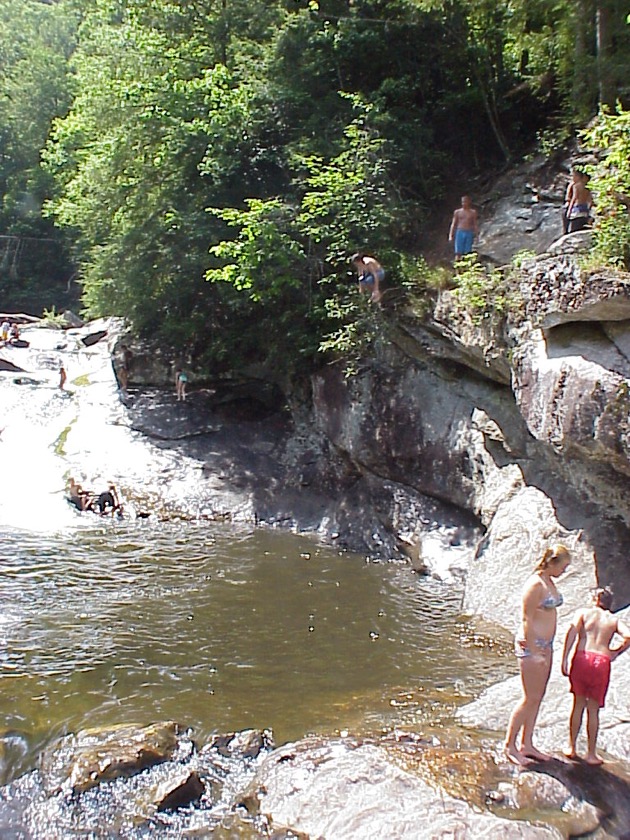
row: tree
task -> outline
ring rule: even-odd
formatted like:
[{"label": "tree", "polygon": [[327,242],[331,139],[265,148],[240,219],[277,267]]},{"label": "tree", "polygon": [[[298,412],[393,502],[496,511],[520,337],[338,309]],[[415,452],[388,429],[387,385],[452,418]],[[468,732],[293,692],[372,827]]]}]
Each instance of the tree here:
[{"label": "tree", "polygon": [[71,101],[69,59],[73,52],[79,17],[72,3],[62,1],[51,5],[31,0],[22,3],[0,0],[0,139],[2,150],[0,158],[0,189],[2,196],[0,215],[1,240],[0,285],[5,307],[40,307],[69,300],[64,291],[73,272],[64,236],[42,217],[42,205],[52,192],[53,182],[40,166],[40,155],[53,119],[65,113]]},{"label": "tree", "polygon": [[583,141],[591,148],[597,148],[602,153],[599,162],[591,168],[592,178],[591,186],[596,197],[597,221],[594,232],[596,253],[603,261],[630,270],[630,112],[619,107],[614,114],[601,112],[596,120],[583,134]]}]

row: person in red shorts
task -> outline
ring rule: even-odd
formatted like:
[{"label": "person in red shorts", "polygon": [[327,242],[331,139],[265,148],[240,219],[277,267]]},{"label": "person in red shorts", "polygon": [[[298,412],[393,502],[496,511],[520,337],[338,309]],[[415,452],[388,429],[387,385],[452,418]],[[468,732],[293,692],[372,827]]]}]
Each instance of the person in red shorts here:
[{"label": "person in red shorts", "polygon": [[[600,588],[595,591],[593,606],[576,612],[565,638],[562,663],[562,674],[570,678],[570,689],[574,696],[569,728],[569,746],[565,753],[569,759],[577,759],[576,744],[585,708],[587,712],[587,730],[588,750],[585,760],[590,765],[600,765],[604,761],[597,755],[596,746],[599,727],[599,711],[604,705],[610,677],[611,663],[630,646],[630,629],[611,612],[613,596],[610,588]],[[616,634],[623,638],[620,647],[611,648],[611,642]],[[569,656],[575,644],[576,649],[569,670]]]}]

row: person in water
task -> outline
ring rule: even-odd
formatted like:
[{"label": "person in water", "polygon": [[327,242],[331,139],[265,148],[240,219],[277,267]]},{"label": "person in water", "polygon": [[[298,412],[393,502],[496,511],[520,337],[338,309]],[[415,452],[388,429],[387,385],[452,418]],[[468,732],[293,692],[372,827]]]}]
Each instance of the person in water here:
[{"label": "person in water", "polygon": [[[610,588],[600,588],[595,591],[592,607],[576,611],[565,638],[562,663],[562,674],[570,678],[570,690],[574,696],[569,726],[569,745],[565,753],[569,759],[577,759],[576,743],[581,728],[584,710],[587,711],[587,731],[588,749],[585,761],[591,765],[598,765],[603,763],[596,750],[599,725],[599,711],[604,705],[610,678],[611,662],[630,647],[630,629],[610,612],[613,598]],[[616,634],[622,637],[622,644],[612,649],[611,643]],[[575,645],[575,652],[569,669],[569,657]]]},{"label": "person in water", "polygon": [[515,653],[519,661],[522,683],[523,697],[512,713],[509,722],[504,746],[506,757],[515,764],[526,765],[531,761],[546,761],[551,757],[535,748],[532,739],[537,717],[551,671],[553,644],[557,622],[557,609],[564,601],[556,587],[555,579],[561,575],[570,564],[570,553],[564,545],[559,544],[545,550],[542,558],[525,584],[522,596],[522,621],[521,628],[515,639]]},{"label": "person in water", "polygon": [[74,505],[79,511],[83,511],[88,508],[90,501],[90,496],[87,492],[83,490],[82,486],[76,482],[74,478],[70,477],[68,481],[68,486],[67,490],[68,494],[68,501]]},{"label": "person in water", "polygon": [[123,508],[120,502],[116,488],[114,484],[110,484],[107,490],[101,493],[90,502],[89,509],[101,515],[116,514],[121,517],[123,513]]}]

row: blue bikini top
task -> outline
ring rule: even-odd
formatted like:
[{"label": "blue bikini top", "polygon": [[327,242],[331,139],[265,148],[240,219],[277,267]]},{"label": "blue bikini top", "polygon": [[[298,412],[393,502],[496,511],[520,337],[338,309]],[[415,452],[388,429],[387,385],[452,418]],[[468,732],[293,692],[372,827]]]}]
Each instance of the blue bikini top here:
[{"label": "blue bikini top", "polygon": [[559,608],[563,603],[563,598],[562,594],[558,593],[556,597],[552,594],[547,595],[543,600],[540,605],[541,608],[546,609]]}]

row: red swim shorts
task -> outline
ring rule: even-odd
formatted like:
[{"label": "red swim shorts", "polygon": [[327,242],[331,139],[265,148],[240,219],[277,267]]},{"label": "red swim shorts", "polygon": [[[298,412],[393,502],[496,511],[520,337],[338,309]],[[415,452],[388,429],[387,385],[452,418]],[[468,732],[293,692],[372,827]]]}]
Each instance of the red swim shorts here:
[{"label": "red swim shorts", "polygon": [[571,691],[574,695],[596,700],[599,706],[603,707],[610,680],[611,660],[607,655],[586,651],[577,651],[573,659],[570,672],[570,679]]}]

